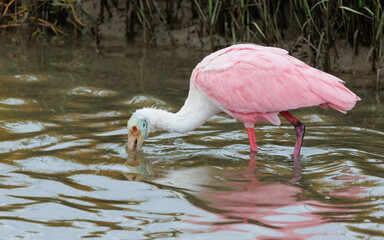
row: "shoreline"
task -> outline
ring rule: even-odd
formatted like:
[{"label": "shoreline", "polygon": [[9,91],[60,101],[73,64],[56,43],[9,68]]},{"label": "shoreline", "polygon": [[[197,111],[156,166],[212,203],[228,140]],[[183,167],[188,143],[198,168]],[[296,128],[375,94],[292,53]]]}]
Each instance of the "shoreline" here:
[{"label": "shoreline", "polygon": [[[23,46],[30,47],[36,44],[40,45],[61,47],[66,45],[76,47],[94,49],[96,55],[112,57],[125,57],[124,52],[128,49],[136,48],[141,49],[157,49],[160,51],[165,51],[170,50],[175,51],[179,50],[184,51],[200,51],[204,57],[212,52],[209,48],[199,47],[188,47],[183,44],[172,46],[167,45],[157,46],[149,46],[144,44],[138,39],[135,41],[128,41],[119,39],[109,40],[106,39],[100,42],[97,47],[95,43],[84,37],[77,38],[75,42],[72,37],[64,36],[55,36],[51,37],[45,36],[34,36],[31,40],[27,40],[22,34],[10,33],[6,33],[1,40],[2,45],[19,47],[17,46]],[[344,80],[348,86],[355,88],[370,89],[377,89],[377,74],[372,72],[370,63],[367,57],[369,54],[369,48],[360,46],[358,55],[355,55],[352,48],[344,41],[341,40],[336,43],[337,47],[337,53],[331,52],[332,67],[330,73]],[[289,51],[289,54],[299,59],[309,65],[324,71],[320,62],[315,66],[308,63],[308,55],[306,50],[306,46],[298,45],[293,41],[283,41],[281,47]],[[380,84],[380,90],[384,90],[384,84]],[[224,44],[223,48],[228,46]],[[258,44],[264,46],[264,44]]]}]

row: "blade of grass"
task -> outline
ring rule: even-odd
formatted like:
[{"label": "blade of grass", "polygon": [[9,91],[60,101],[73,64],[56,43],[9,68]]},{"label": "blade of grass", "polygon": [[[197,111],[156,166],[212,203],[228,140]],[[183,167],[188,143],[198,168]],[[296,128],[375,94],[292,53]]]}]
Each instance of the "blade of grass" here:
[{"label": "blade of grass", "polygon": [[261,35],[262,35],[265,40],[266,38],[266,37],[262,31],[261,29],[256,22],[252,22],[252,23],[256,28]]},{"label": "blade of grass", "polygon": [[204,22],[207,22],[208,24],[208,21],[203,10],[202,10],[201,6],[197,0],[194,0],[196,7],[197,5],[198,11],[198,12],[201,18],[203,18]]},{"label": "blade of grass", "polygon": [[384,19],[384,14],[382,11],[381,13],[381,17],[380,22],[378,28],[376,32],[376,40],[377,42],[382,34],[383,25]]},{"label": "blade of grass", "polygon": [[344,6],[340,6],[339,8],[346,10],[359,15],[372,19],[370,18],[373,18],[369,16],[358,11],[348,7]]}]

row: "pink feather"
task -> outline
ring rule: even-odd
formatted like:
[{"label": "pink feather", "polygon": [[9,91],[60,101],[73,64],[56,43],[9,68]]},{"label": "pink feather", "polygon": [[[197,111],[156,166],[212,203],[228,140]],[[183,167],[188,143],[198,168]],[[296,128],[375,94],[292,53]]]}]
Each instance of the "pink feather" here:
[{"label": "pink feather", "polygon": [[289,55],[287,51],[277,48],[265,47],[249,44],[239,44],[218,51],[204,58],[202,62],[197,65],[191,76],[191,84],[202,91],[221,109],[244,123],[248,128],[259,122],[268,121],[276,125],[280,125],[279,112],[305,107],[316,106],[328,106],[344,113],[352,108],[360,98],[343,85],[343,81],[336,77],[311,67],[299,60]]}]

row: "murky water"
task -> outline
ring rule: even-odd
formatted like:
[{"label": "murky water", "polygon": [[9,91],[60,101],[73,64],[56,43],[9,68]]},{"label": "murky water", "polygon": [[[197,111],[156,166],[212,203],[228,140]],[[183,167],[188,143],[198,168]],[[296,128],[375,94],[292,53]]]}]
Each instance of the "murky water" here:
[{"label": "murky water", "polygon": [[126,122],[136,108],[155,105],[175,112],[183,103],[187,94],[190,72],[196,64],[207,53],[183,50],[124,48],[109,49],[103,56],[97,56],[92,49],[64,46],[17,46],[1,43],[0,54],[0,239],[213,239],[381,239],[384,235],[384,112],[384,97],[378,98],[373,94],[358,92],[362,100],[352,111],[345,115],[318,107],[292,112],[308,126],[300,165],[291,161],[295,137],[293,128],[284,119],[281,127],[266,125],[257,127],[256,134],[260,150],[258,156],[250,156],[247,135],[242,124],[223,114],[214,117],[203,126],[187,134],[157,133],[150,136],[140,153],[134,154],[126,152]]}]

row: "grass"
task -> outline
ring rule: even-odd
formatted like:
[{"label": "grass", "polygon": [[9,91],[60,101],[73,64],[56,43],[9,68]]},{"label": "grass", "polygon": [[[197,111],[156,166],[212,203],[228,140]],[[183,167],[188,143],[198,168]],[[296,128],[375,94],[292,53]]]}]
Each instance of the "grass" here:
[{"label": "grass", "polygon": [[[199,37],[209,36],[209,47],[213,50],[218,47],[215,41],[215,36],[219,35],[225,38],[226,44],[231,44],[241,42],[252,42],[270,45],[281,46],[288,32],[296,32],[296,43],[305,47],[308,63],[328,71],[332,68],[331,54],[337,56],[336,40],[344,39],[349,43],[357,56],[360,46],[367,46],[371,49],[367,58],[371,63],[371,71],[377,73],[377,84],[380,88],[380,69],[383,59],[383,32],[384,18],[382,1],[376,0],[365,1],[361,0],[253,0],[195,0],[191,1],[177,0],[132,0],[126,2],[126,33],[127,39],[134,39],[138,34],[142,35],[141,39],[145,44],[156,45],[157,40],[156,29],[163,25],[162,30],[167,32],[173,46],[174,44],[170,31],[178,29],[178,22],[181,18],[176,16],[178,12],[189,11],[193,17],[193,24],[199,24]],[[118,8],[117,1],[107,0],[98,1],[99,13],[96,19],[85,21],[79,17],[83,4],[82,0],[0,0],[0,31],[3,33],[11,31],[26,31],[31,36],[39,34],[52,34],[59,35],[69,32],[74,36],[89,34],[99,42],[101,37],[98,33],[98,26],[110,12],[111,7]]]}]

